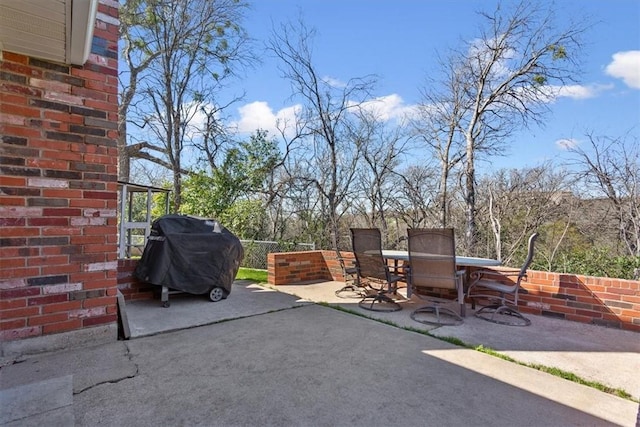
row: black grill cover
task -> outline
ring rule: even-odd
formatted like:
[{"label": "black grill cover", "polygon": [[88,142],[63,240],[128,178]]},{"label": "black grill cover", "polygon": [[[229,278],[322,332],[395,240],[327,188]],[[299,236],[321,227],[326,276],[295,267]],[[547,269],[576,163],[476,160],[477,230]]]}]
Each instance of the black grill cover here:
[{"label": "black grill cover", "polygon": [[210,292],[214,287],[221,287],[229,294],[244,254],[243,248],[238,238],[215,220],[200,219],[188,216],[171,214],[161,217],[153,222],[148,240],[145,246],[141,259],[136,267],[134,274],[141,281],[194,294],[202,294]]}]

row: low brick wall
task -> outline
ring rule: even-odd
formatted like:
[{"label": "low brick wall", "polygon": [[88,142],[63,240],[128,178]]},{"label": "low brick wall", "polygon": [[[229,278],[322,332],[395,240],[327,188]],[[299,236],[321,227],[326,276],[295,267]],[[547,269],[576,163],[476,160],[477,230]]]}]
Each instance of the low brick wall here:
[{"label": "low brick wall", "polygon": [[138,263],[139,259],[119,259],[118,262],[117,289],[124,295],[126,301],[146,299],[152,299],[153,297],[154,285],[149,284],[138,281],[133,275],[135,268]]},{"label": "low brick wall", "polygon": [[[521,295],[521,308],[522,312],[636,331],[640,332],[640,281],[574,275],[530,270],[527,279],[521,284],[527,293]],[[308,252],[268,253],[268,282],[272,285],[296,284],[315,281],[343,281],[342,273],[335,251],[306,251]],[[341,254],[349,266],[354,255],[348,251]]]},{"label": "low brick wall", "polygon": [[521,296],[523,303],[521,310],[524,312],[576,321],[626,329],[640,332],[640,281],[547,272],[530,270],[527,279],[523,284],[528,293]]},{"label": "low brick wall", "polygon": [[[310,251],[271,253],[267,254],[268,274],[268,283],[274,285],[279,285],[296,284],[314,281],[344,281],[343,273],[336,252],[334,251],[326,251],[318,250],[316,251]],[[341,254],[347,266],[351,265],[354,258],[352,252],[343,252]]]}]

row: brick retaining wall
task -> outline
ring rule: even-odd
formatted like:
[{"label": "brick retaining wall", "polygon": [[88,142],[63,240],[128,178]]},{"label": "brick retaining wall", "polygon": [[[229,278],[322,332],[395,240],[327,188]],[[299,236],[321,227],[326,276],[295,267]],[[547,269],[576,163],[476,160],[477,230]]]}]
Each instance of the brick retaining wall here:
[{"label": "brick retaining wall", "polygon": [[[585,276],[537,271],[529,270],[527,280],[521,284],[527,293],[521,295],[521,310],[528,313],[636,331],[640,332],[640,281]],[[268,254],[268,282],[272,285],[296,284],[314,281],[326,281],[330,280],[343,281],[342,273],[334,251],[309,251],[305,252],[273,253]],[[353,254],[346,252],[341,255],[349,260],[353,259]]]}]

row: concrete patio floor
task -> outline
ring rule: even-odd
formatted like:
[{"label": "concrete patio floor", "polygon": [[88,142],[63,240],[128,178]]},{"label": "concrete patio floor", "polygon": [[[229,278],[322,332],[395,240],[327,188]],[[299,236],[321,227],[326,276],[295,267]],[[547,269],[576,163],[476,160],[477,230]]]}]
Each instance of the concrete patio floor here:
[{"label": "concrete patio floor", "polygon": [[[228,299],[213,304],[203,296],[179,295],[170,297],[171,307],[163,308],[158,300],[128,303],[126,311],[133,338],[100,346],[24,357],[0,369],[0,426],[63,425],[95,426],[196,425],[244,426],[249,425],[299,426],[332,425],[515,425],[637,425],[640,412],[636,403],[508,361],[401,328],[428,328],[409,319],[409,313],[419,302],[405,301],[403,311],[381,314],[359,309],[356,300],[338,299],[333,292],[344,284],[329,282],[272,288],[237,280]],[[536,363],[566,370],[587,379],[622,389],[639,397],[640,340],[637,333],[533,316],[531,327],[504,327],[468,315],[463,325],[430,329],[432,336],[457,338],[470,345],[485,345],[524,363]],[[356,315],[315,304],[319,302],[338,306]]]},{"label": "concrete patio floor", "polygon": [[[324,282],[272,287],[244,282],[244,286],[235,286],[228,300],[220,304],[212,303],[205,297],[183,294],[171,297],[171,307],[164,309],[156,299],[129,303],[127,309],[132,338],[209,324],[232,318],[238,318],[313,303],[323,303],[357,313],[362,316],[391,323],[396,326],[425,331],[434,336],[456,338],[471,346],[482,346],[495,350],[520,362],[557,368],[577,375],[586,380],[621,389],[640,400],[640,339],[640,334],[633,332],[539,316],[528,316],[533,323],[527,327],[518,327],[496,324],[474,317],[472,308],[467,304],[467,315],[462,325],[435,327],[413,321],[409,316],[411,310],[426,303],[417,298],[401,301],[402,311],[382,313],[365,310],[358,306],[359,298],[338,298],[334,292],[343,287],[343,282]],[[294,296],[295,300],[283,299],[277,294],[281,292]],[[255,293],[261,293],[260,298],[255,298]],[[398,292],[404,296],[403,288]]]},{"label": "concrete patio floor", "polygon": [[[409,316],[410,312],[426,302],[415,297],[401,302],[403,309],[396,312],[382,313],[365,310],[357,306],[358,299],[346,299],[337,297],[334,292],[345,285],[341,282],[323,282],[297,285],[277,286],[278,291],[298,296],[301,300],[334,305],[370,318],[391,322],[395,325],[426,331],[433,336],[455,338],[471,346],[482,346],[495,350],[520,362],[557,368],[577,375],[584,379],[624,390],[640,401],[640,334],[633,332],[540,316],[527,315],[532,324],[527,327],[509,326],[492,323],[473,316],[474,311],[468,303],[463,325],[434,327],[413,321]],[[400,289],[399,294],[407,295]]]},{"label": "concrete patio floor", "polygon": [[[239,318],[314,303],[322,303],[341,308],[369,318],[390,323],[396,326],[429,332],[434,337],[455,338],[471,346],[482,346],[495,350],[520,362],[557,368],[577,375],[584,379],[624,390],[640,401],[640,334],[633,332],[539,316],[528,315],[532,324],[527,327],[506,326],[485,321],[473,316],[473,310],[467,304],[467,315],[462,325],[435,327],[416,322],[409,317],[410,311],[426,303],[415,297],[410,300],[400,300],[403,310],[389,313],[372,312],[358,307],[359,298],[340,298],[335,295],[335,291],[343,287],[344,283],[335,281],[271,287],[240,281],[234,287],[229,299],[220,303],[211,303],[206,297],[183,294],[170,297],[170,308],[162,308],[158,300],[145,300],[127,304],[127,311],[132,338],[206,325],[229,319]],[[279,293],[289,294],[296,299],[283,299]],[[401,287],[399,294],[405,295]]]}]

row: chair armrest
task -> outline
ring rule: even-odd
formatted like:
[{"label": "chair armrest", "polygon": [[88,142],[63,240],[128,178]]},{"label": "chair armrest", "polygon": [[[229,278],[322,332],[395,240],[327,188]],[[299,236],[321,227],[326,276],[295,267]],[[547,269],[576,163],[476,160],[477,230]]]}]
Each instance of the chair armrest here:
[{"label": "chair armrest", "polygon": [[398,275],[390,274],[389,278],[389,282],[390,284],[394,284],[398,282],[403,280],[403,277]]},{"label": "chair armrest", "polygon": [[346,267],[345,269],[345,273],[350,274],[357,274],[357,270],[358,271],[356,267]]},{"label": "chair armrest", "polygon": [[[468,294],[470,295],[473,288],[477,287],[495,289],[496,287],[501,288],[504,292],[504,287],[505,285],[510,287],[516,291],[521,288],[521,280],[527,280],[527,273],[520,275],[520,271],[505,271],[505,272],[490,270],[480,270],[471,274],[470,283],[468,290]],[[508,285],[506,281],[510,282]]]},{"label": "chair armrest", "polygon": [[[513,269],[507,271],[485,270],[477,270],[473,271],[470,275],[471,283],[477,282],[486,277],[489,280],[498,280],[501,278],[517,277],[518,279],[520,276],[520,270]],[[522,276],[526,278],[526,274]]]}]

